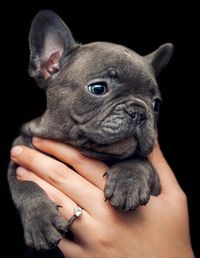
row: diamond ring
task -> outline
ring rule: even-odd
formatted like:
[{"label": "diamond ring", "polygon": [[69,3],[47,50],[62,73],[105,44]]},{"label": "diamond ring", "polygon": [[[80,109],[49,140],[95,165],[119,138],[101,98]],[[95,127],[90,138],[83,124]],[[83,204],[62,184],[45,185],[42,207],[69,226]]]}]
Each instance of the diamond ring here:
[{"label": "diamond ring", "polygon": [[67,220],[67,226],[66,224],[67,228],[72,224],[75,219],[80,217],[82,215],[83,211],[83,209],[79,207],[77,207],[73,209],[74,213],[72,217]]}]

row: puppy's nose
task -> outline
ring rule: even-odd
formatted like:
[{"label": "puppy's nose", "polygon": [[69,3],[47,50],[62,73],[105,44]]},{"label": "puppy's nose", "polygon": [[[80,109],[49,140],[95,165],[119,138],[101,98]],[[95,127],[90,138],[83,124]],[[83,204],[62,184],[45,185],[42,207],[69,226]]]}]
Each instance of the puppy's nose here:
[{"label": "puppy's nose", "polygon": [[137,124],[136,125],[140,124],[145,120],[147,119],[147,107],[146,103],[142,100],[137,98],[132,97],[129,101],[126,102],[125,112],[129,114],[131,116],[133,123]]},{"label": "puppy's nose", "polygon": [[132,118],[135,123],[138,124],[142,123],[142,121],[146,120],[147,116],[146,114],[146,110],[142,108],[141,108],[136,107],[132,109],[130,108],[126,109],[126,111]]}]

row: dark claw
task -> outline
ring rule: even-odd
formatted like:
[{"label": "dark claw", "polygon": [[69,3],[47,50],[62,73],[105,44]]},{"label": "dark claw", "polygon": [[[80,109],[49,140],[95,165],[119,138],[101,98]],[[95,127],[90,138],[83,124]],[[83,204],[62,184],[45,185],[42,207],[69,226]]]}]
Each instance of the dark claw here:
[{"label": "dark claw", "polygon": [[148,203],[149,199],[149,198],[145,199],[141,199],[140,201],[140,205],[143,205],[144,206]]},{"label": "dark claw", "polygon": [[33,247],[33,242],[29,242],[25,244],[28,245],[26,246],[32,249]]},{"label": "dark claw", "polygon": [[58,204],[56,204],[56,209],[59,210],[59,208],[63,208],[64,207]]},{"label": "dark claw", "polygon": [[105,197],[105,203],[107,200],[111,200],[111,199],[113,195],[114,194],[107,194]]},{"label": "dark claw", "polygon": [[42,242],[39,246],[38,250],[43,251],[47,250],[46,249],[44,244]]},{"label": "dark claw", "polygon": [[58,240],[53,240],[51,241],[51,245],[54,249],[55,246],[56,248],[61,239],[56,239]]},{"label": "dark claw", "polygon": [[67,224],[66,226],[60,225],[59,228],[59,232],[63,235],[67,232],[68,232]]},{"label": "dark claw", "polygon": [[107,176],[108,172],[105,172],[102,177],[103,177]]}]

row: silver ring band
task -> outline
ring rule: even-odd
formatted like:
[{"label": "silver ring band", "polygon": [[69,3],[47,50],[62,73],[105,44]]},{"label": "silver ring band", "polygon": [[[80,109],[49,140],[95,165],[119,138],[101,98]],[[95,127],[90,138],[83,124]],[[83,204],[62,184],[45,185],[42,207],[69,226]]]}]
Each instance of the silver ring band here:
[{"label": "silver ring band", "polygon": [[77,207],[73,209],[74,213],[72,217],[67,220],[67,226],[66,224],[67,228],[73,223],[75,219],[80,217],[82,215],[83,211],[83,209],[79,207]]}]

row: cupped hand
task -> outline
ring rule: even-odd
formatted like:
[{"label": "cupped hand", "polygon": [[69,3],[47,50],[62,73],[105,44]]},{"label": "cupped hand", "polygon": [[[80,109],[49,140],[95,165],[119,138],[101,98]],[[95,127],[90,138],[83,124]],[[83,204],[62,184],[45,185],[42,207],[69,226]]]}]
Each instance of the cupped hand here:
[{"label": "cupped hand", "polygon": [[78,258],[94,258],[101,257],[130,258],[190,258],[194,257],[190,242],[188,216],[186,196],[181,189],[172,171],[161,153],[158,143],[156,143],[153,152],[149,155],[149,159],[155,168],[159,176],[161,184],[161,193],[158,197],[151,196],[150,200],[146,206],[142,206],[131,212],[121,212],[112,207],[109,202],[104,200],[103,190],[106,178],[102,177],[109,167],[102,162],[87,157],[82,154],[76,149],[68,145],[50,140],[33,138],[33,145],[43,153],[37,151],[24,146],[18,146],[12,149],[11,156],[14,161],[20,165],[17,170],[17,176],[19,180],[28,180],[36,183],[45,190],[51,200],[61,206],[59,210],[61,214],[65,219],[69,219],[73,214],[73,208],[79,206],[83,207],[83,214],[69,226],[75,237],[75,242],[64,238],[59,242],[59,247],[65,257]]}]

